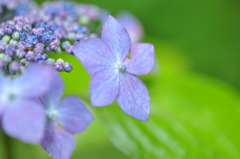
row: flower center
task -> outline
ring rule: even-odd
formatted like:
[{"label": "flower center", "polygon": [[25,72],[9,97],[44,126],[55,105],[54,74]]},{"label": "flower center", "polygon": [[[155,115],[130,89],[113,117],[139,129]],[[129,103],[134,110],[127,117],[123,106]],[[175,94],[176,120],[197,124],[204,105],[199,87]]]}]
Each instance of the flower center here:
[{"label": "flower center", "polygon": [[2,103],[12,103],[16,101],[17,97],[16,93],[12,90],[11,91],[8,87],[8,89],[3,90],[1,94],[0,93],[0,98]]},{"label": "flower center", "polygon": [[127,69],[125,64],[123,63],[117,63],[115,66],[115,70],[116,68],[119,72],[124,73],[126,70]]},{"label": "flower center", "polygon": [[47,108],[46,114],[47,120],[54,121],[57,119],[58,115],[58,111],[54,108],[49,108],[48,110]]}]

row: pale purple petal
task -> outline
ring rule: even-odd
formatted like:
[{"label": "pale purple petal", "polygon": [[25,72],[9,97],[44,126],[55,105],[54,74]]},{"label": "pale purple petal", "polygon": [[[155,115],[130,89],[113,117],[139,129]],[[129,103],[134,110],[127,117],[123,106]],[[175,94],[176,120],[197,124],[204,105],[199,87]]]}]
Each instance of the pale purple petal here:
[{"label": "pale purple petal", "polygon": [[5,98],[4,95],[6,94],[3,94],[3,88],[6,83],[5,82],[5,76],[4,78],[1,72],[0,73],[0,102],[1,100],[0,105],[0,117],[2,117],[3,112],[6,107],[5,103],[4,103],[1,101]]},{"label": "pale purple petal", "polygon": [[47,123],[45,130],[44,136],[41,142],[42,147],[43,147],[48,154],[55,159],[70,159],[71,157],[71,155],[75,146],[75,143],[74,136],[68,132],[64,130],[57,127],[57,125],[55,125],[52,123]]},{"label": "pale purple petal", "polygon": [[40,98],[40,99],[44,106],[46,106],[57,105],[62,97],[64,90],[64,86],[63,81],[59,74],[57,73],[59,72],[54,71],[52,74],[52,81],[50,87],[50,88],[46,94],[44,94],[44,96]]},{"label": "pale purple petal", "polygon": [[129,34],[131,38],[132,42],[139,42],[142,38],[144,34],[143,28],[141,24],[136,17],[135,17],[131,14],[127,12],[123,12],[118,15],[117,20],[125,27]]},{"label": "pale purple petal", "polygon": [[3,117],[2,124],[4,130],[7,134],[11,136],[19,139],[25,142],[34,143],[39,143],[43,135],[44,129],[45,117],[43,107],[36,102],[25,100],[21,100],[17,106],[12,106],[5,110]]},{"label": "pale purple petal", "polygon": [[1,118],[6,107],[5,105],[0,104],[0,118]]},{"label": "pale purple petal", "polygon": [[93,106],[105,106],[110,104],[117,98],[119,90],[119,73],[114,72],[114,70],[103,70],[93,75],[90,82],[91,96],[91,102]]},{"label": "pale purple petal", "polygon": [[128,58],[124,61],[127,65],[127,72],[137,75],[144,75],[150,72],[152,69],[154,65],[154,48],[152,44],[146,43],[135,43],[137,44],[132,44],[131,49],[131,57],[129,60]]},{"label": "pale purple petal", "polygon": [[123,62],[130,50],[131,41],[129,35],[126,30],[116,19],[111,16],[109,16],[103,27],[102,33],[102,37],[103,41],[105,41],[110,48],[116,58],[118,62]]},{"label": "pale purple petal", "polygon": [[120,90],[118,98],[118,102],[122,110],[126,113],[135,118],[139,120],[146,121],[149,119],[150,105],[150,99],[148,91],[146,87],[142,81],[137,77],[134,76],[130,74],[124,74],[126,75],[122,75],[120,82]]},{"label": "pale purple petal", "polygon": [[92,75],[102,69],[107,68],[113,63],[115,63],[116,59],[107,45],[107,44],[100,39],[92,39],[78,44],[74,46],[73,51],[75,55],[81,62],[84,66],[88,72],[88,73]]},{"label": "pale purple petal", "polygon": [[68,131],[72,133],[80,133],[84,131],[92,121],[93,120],[93,116],[92,115],[85,105],[75,96],[66,96],[68,97],[64,98],[60,105],[58,109],[59,116],[58,117],[58,121],[63,128]]},{"label": "pale purple petal", "polygon": [[14,79],[13,82],[13,87],[18,89],[19,95],[19,96],[26,97],[37,97],[42,95],[47,92],[47,91],[50,87],[53,70],[50,66],[46,66],[38,64],[30,64],[25,73],[21,76]]}]

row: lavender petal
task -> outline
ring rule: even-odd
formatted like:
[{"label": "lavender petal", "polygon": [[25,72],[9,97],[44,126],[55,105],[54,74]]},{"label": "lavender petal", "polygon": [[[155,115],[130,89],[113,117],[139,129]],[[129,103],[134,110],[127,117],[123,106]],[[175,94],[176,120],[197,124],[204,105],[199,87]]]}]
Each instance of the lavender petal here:
[{"label": "lavender petal", "polygon": [[148,73],[152,70],[154,63],[154,48],[152,44],[144,43],[135,43],[137,44],[132,44],[131,49],[131,56],[130,60],[128,57],[125,61],[125,62],[127,65],[127,72],[132,73],[130,74],[140,75],[144,75]]},{"label": "lavender petal", "polygon": [[63,81],[59,74],[57,73],[59,72],[54,71],[52,76],[52,80],[50,88],[46,94],[42,97],[40,98],[42,103],[43,103],[44,106],[52,106],[50,105],[55,104],[57,105],[62,97],[64,90],[64,86]]},{"label": "lavender petal", "polygon": [[74,45],[73,51],[75,55],[81,62],[84,66],[88,72],[88,73],[92,75],[102,69],[107,68],[112,64],[110,63],[114,63],[116,60],[114,56],[109,48],[106,44],[105,42],[104,42],[100,39],[92,39],[82,43]]},{"label": "lavender petal", "polygon": [[150,99],[148,91],[146,87],[142,81],[137,77],[134,76],[130,74],[126,74],[122,76],[120,82],[120,92],[118,98],[118,102],[122,110],[129,115],[139,120],[146,121],[149,119],[150,105]]},{"label": "lavender petal", "polygon": [[[50,66],[46,66],[38,64],[31,64],[23,75],[13,80],[13,86],[19,89],[19,96],[30,97],[38,97],[42,95],[47,92],[47,91],[50,87],[51,81],[51,75],[53,72],[52,68]],[[32,90],[36,89],[35,90],[35,91]]]},{"label": "lavender petal", "polygon": [[60,105],[58,109],[59,114],[58,121],[63,127],[66,130],[72,133],[80,133],[84,131],[92,121],[93,119],[93,117],[91,113],[83,103],[75,96],[66,96],[68,97],[64,98]]},{"label": "lavender petal", "polygon": [[129,35],[125,28],[120,24],[119,24],[117,20],[111,16],[109,16],[103,27],[102,33],[102,37],[103,41],[105,41],[110,48],[116,58],[118,62],[122,62],[126,57],[129,52],[130,48],[131,42]]},{"label": "lavender petal", "polygon": [[119,74],[115,72],[113,71],[115,70],[103,70],[93,75],[90,82],[91,96],[91,102],[93,106],[105,106],[110,104],[117,98],[119,90]]},{"label": "lavender petal", "polygon": [[6,109],[3,116],[2,125],[4,130],[7,134],[11,136],[19,139],[25,142],[32,143],[37,143],[41,140],[44,130],[44,126],[45,118],[44,111],[42,107],[42,106],[35,102],[27,100],[22,100],[21,102],[20,100],[18,106],[13,106]]},{"label": "lavender petal", "polygon": [[57,127],[58,126],[53,123],[47,123],[45,130],[44,136],[41,142],[42,147],[43,147],[48,154],[55,159],[70,159],[74,148],[75,144],[74,136],[66,131]]}]

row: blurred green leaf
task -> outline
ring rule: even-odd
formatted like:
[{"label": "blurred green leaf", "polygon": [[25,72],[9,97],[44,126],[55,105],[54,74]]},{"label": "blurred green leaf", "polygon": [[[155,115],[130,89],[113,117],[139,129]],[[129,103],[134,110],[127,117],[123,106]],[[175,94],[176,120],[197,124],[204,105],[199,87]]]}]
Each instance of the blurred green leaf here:
[{"label": "blurred green leaf", "polygon": [[0,142],[1,140],[0,145],[0,158],[5,158],[5,152],[4,141],[3,143],[4,139],[4,136],[2,130],[0,130]]},{"label": "blurred green leaf", "polygon": [[145,159],[157,159],[161,158],[168,159],[176,158],[185,159],[201,159],[205,158],[210,159],[235,159],[240,158],[240,137],[239,139],[240,129],[239,124],[240,104],[239,95],[230,87],[220,82],[202,76],[191,75],[187,76],[177,76],[179,77],[170,76],[160,77],[159,82],[154,84],[149,84],[152,100],[152,108],[150,121],[146,122],[141,122],[126,115],[116,105],[106,108],[102,108],[99,114],[103,120],[102,122],[108,133],[109,137],[117,148],[132,158]]}]

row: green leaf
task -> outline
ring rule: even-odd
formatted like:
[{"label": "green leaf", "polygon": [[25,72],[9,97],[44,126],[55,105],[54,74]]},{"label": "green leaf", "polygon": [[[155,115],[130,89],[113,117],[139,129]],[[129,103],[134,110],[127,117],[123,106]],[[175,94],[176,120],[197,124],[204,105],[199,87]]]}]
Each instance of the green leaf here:
[{"label": "green leaf", "polygon": [[1,140],[0,145],[0,158],[5,158],[5,152],[4,141],[3,143],[4,139],[4,135],[2,130],[0,130],[0,142]]},{"label": "green leaf", "polygon": [[168,159],[176,158],[183,159],[205,159],[235,159],[240,158],[240,137],[239,139],[240,129],[239,125],[240,117],[240,105],[239,94],[232,88],[227,85],[216,80],[213,80],[203,76],[195,75],[179,75],[173,76],[165,74],[154,80],[148,80],[148,85],[152,99],[152,107],[150,121],[146,122],[138,121],[124,114],[117,105],[96,110],[99,114],[111,140],[117,148],[132,158],[141,159],[157,159],[161,158]]}]

